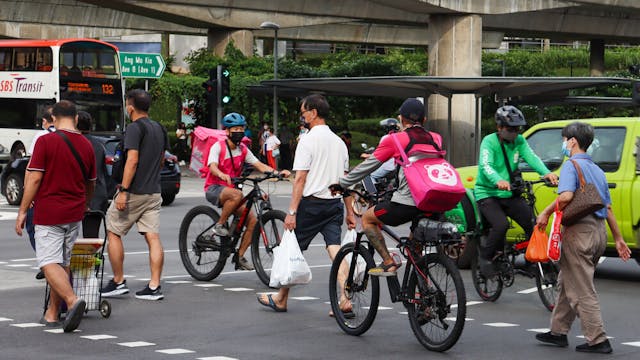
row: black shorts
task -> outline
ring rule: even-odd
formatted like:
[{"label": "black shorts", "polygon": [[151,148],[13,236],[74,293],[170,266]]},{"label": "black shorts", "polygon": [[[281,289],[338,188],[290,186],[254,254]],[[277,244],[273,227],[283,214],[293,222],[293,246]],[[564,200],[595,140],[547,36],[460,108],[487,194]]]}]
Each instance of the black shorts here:
[{"label": "black shorts", "polygon": [[318,233],[322,234],[324,238],[326,246],[333,245],[340,245],[341,241],[341,228],[344,218],[344,207],[341,199],[331,199],[327,200],[310,198],[301,198],[296,217],[296,225],[295,234],[301,249],[306,250],[313,239]]},{"label": "black shorts", "polygon": [[375,216],[383,223],[390,226],[397,226],[411,221],[424,212],[415,207],[390,201],[377,204],[374,209]]}]

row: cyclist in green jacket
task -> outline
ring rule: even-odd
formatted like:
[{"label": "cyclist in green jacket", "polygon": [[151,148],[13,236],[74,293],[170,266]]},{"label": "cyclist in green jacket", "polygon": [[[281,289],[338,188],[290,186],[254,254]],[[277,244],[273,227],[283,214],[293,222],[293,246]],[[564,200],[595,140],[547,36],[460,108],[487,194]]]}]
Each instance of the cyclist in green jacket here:
[{"label": "cyclist in green jacket", "polygon": [[519,132],[526,122],[522,112],[514,106],[507,105],[499,108],[496,112],[495,118],[497,126],[497,131],[484,137],[480,146],[480,156],[478,162],[478,174],[474,192],[478,207],[482,215],[490,225],[489,235],[481,242],[480,251],[480,271],[487,277],[494,275],[496,271],[493,262],[504,246],[505,237],[509,224],[507,215],[515,221],[523,228],[528,239],[533,231],[534,219],[532,210],[521,196],[524,184],[518,168],[519,161],[523,160],[532,168],[552,184],[557,186],[558,180],[557,175],[551,172],[529,146],[525,138]]}]

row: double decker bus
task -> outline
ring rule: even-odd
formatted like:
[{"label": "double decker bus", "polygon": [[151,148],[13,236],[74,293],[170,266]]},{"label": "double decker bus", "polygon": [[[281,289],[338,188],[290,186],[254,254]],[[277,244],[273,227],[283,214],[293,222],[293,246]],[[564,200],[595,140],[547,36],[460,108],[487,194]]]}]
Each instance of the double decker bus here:
[{"label": "double decker bus", "polygon": [[34,136],[41,128],[41,115],[45,107],[61,100],[69,100],[74,102],[78,108],[91,114],[94,120],[94,131],[107,133],[122,130],[124,125],[122,84],[117,47],[108,43],[90,39],[64,39],[62,40],[0,40],[0,162],[11,161],[26,156]]}]

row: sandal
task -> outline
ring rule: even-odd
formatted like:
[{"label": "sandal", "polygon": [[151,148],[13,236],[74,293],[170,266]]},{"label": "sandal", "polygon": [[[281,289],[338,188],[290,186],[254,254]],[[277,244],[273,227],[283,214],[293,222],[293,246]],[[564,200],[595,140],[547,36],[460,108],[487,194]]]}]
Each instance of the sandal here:
[{"label": "sandal", "polygon": [[[345,299],[340,301],[339,306],[340,310],[342,313],[344,318],[347,319],[351,319],[355,318],[355,314],[352,309],[352,308],[347,310],[347,309],[342,308],[344,304],[350,301],[347,299]],[[330,310],[329,315],[331,317],[335,317],[334,311]]]},{"label": "sandal", "polygon": [[[402,264],[398,264],[394,263],[386,264],[382,263],[376,267],[368,270],[368,274],[372,276],[379,276],[383,277],[396,276],[396,272]],[[391,270],[389,269],[394,268],[396,269]]]}]

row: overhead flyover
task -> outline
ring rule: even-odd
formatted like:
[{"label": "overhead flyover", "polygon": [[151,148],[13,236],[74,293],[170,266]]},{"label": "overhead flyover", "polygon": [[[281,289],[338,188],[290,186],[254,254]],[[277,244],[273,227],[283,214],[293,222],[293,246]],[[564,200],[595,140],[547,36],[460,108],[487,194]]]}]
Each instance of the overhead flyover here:
[{"label": "overhead flyover", "polygon": [[[278,87],[278,93],[293,96],[303,96],[313,93],[336,96],[392,97],[396,98],[425,97],[425,113],[428,113],[428,97],[435,94],[446,97],[447,101],[448,115],[446,121],[446,132],[440,130],[445,136],[448,159],[463,163],[454,165],[466,165],[477,158],[480,141],[480,98],[484,96],[494,96],[498,101],[512,99],[524,103],[528,101],[544,104],[561,103],[581,103],[605,103],[607,98],[590,99],[571,96],[570,90],[618,85],[630,87],[635,80],[626,78],[582,77],[447,77],[430,76],[409,76],[405,77],[363,77],[341,78],[313,78],[270,80],[262,81],[260,87],[253,87],[249,89],[254,94],[271,92],[272,87]],[[469,141],[474,147],[470,149],[462,149],[465,156],[456,158],[457,149],[453,147],[454,127],[452,119],[452,96],[465,94],[475,96],[475,123],[474,132]],[[611,98],[612,101],[622,105],[630,105],[630,99]]]}]

